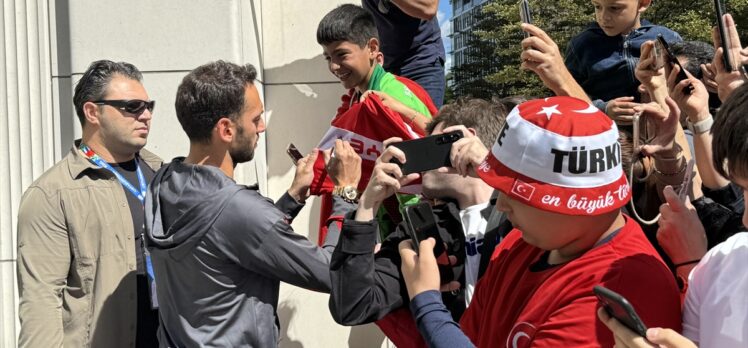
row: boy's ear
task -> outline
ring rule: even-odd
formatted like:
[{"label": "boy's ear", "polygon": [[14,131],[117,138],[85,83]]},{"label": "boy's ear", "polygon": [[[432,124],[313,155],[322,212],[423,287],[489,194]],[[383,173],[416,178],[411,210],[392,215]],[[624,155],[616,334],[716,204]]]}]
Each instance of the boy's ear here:
[{"label": "boy's ear", "polygon": [[647,10],[650,6],[652,2],[652,0],[639,0],[638,13],[640,13],[640,14]]},{"label": "boy's ear", "polygon": [[380,48],[380,44],[378,39],[376,38],[371,38],[367,43],[367,47],[369,48],[371,55],[370,59],[376,59],[376,57],[378,53]]}]

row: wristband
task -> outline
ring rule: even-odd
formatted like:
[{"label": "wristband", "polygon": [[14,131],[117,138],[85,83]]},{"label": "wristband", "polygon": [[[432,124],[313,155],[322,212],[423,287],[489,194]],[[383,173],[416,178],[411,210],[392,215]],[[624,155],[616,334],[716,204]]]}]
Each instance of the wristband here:
[{"label": "wristband", "polygon": [[709,117],[695,123],[693,123],[687,118],[687,127],[694,135],[701,134],[708,132],[712,127],[714,121],[711,115]]},{"label": "wristband", "polygon": [[702,260],[700,258],[698,259],[692,260],[676,264],[674,264],[674,269],[676,269],[682,266],[684,266],[698,263]]}]

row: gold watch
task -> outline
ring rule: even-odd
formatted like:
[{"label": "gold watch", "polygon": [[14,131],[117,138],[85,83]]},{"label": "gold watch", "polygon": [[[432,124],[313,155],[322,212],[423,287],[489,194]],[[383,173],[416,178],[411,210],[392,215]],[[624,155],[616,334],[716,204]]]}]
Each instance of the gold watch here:
[{"label": "gold watch", "polygon": [[352,203],[357,203],[358,196],[359,194],[355,186],[335,186],[332,192],[332,194],[340,197],[347,202]]}]

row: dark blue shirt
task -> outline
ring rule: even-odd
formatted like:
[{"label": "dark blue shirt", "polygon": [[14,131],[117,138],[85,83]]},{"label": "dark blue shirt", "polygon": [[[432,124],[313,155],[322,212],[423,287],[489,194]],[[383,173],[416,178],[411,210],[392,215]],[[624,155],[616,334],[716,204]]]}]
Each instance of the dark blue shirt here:
[{"label": "dark blue shirt", "polygon": [[434,62],[439,59],[443,62],[445,58],[445,53],[438,21],[436,16],[428,21],[409,16],[388,0],[362,0],[362,6],[373,15],[379,34],[381,47],[385,60],[384,67],[386,71],[399,75],[403,67],[413,68],[423,66],[433,66]]},{"label": "dark blue shirt", "polygon": [[679,34],[665,27],[655,25],[643,19],[640,27],[634,30],[628,35],[607,36],[597,23],[592,24],[579,34],[570,40],[566,53],[565,63],[572,75],[598,107],[604,110],[606,102],[619,97],[632,96],[638,99],[637,87],[639,83],[634,74],[635,68],[639,61],[641,45],[646,41],[655,40],[658,34],[662,34],[665,40],[670,44],[683,40]]}]

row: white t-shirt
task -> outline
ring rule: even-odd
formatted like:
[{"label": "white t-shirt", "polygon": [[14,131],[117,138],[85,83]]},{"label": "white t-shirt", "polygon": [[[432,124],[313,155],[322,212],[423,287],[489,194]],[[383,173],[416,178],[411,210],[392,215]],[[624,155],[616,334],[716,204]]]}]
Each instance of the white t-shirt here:
[{"label": "white t-shirt", "polygon": [[748,231],[737,234],[710,250],[693,270],[689,276],[689,286],[686,296],[683,318],[683,334],[701,347],[748,347]]},{"label": "white t-shirt", "polygon": [[460,216],[466,241],[465,281],[465,286],[466,292],[465,296],[466,308],[471,301],[478,278],[481,254],[478,250],[482,247],[487,221],[480,212],[488,207],[489,203],[482,204],[474,205],[460,211]]}]

